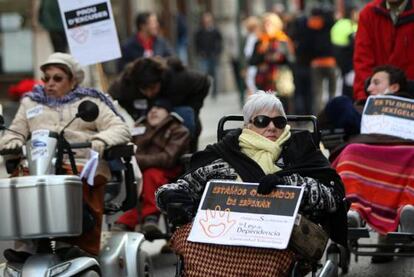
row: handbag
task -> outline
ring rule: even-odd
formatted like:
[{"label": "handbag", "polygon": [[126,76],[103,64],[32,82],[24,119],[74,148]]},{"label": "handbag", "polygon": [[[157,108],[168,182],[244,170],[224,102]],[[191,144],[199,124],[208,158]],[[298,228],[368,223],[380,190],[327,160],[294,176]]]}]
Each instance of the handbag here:
[{"label": "handbag", "polygon": [[282,97],[292,97],[294,93],[295,87],[294,83],[294,79],[292,71],[287,65],[282,65],[278,67],[276,77],[275,83],[277,94],[277,96]]},{"label": "handbag", "polygon": [[320,225],[314,223],[308,219],[304,216],[298,214],[295,223],[289,243],[289,247],[297,253],[301,255],[306,259],[316,261],[321,259],[325,250],[329,237],[327,233],[323,229]]}]

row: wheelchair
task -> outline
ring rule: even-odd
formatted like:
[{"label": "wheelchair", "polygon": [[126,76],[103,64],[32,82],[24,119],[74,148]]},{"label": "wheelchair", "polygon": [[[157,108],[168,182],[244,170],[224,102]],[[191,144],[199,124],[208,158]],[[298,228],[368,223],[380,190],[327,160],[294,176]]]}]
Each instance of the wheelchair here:
[{"label": "wheelchair", "polygon": [[[322,265],[322,260],[314,261],[302,261],[304,260],[295,261],[290,270],[289,276],[296,277],[302,276],[302,270],[305,263],[313,276],[327,277],[328,276],[338,276],[338,268],[341,268],[343,273],[348,272],[349,258],[349,254],[346,248],[340,245],[333,243],[326,249],[326,259]],[[319,145],[321,135],[317,123],[317,119],[315,116],[293,115],[287,115],[288,122],[292,127],[291,131],[296,132],[304,130],[309,130],[316,145]],[[221,118],[218,124],[217,133],[217,140],[220,141],[229,132],[242,126],[243,122],[243,115],[229,115]],[[176,222],[184,222],[188,221],[187,215],[182,212],[179,205],[177,207],[176,203],[173,203],[168,206],[168,212],[169,218],[174,218]],[[177,256],[176,277],[183,276],[184,270],[184,261],[183,257]],[[176,226],[170,222],[169,225],[172,234],[176,230],[177,226]]]}]

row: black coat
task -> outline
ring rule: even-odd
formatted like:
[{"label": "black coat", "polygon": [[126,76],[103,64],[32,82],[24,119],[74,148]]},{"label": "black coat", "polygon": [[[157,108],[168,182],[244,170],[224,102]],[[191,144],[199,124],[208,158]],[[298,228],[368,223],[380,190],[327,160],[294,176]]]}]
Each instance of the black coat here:
[{"label": "black coat", "polygon": [[[167,98],[174,107],[179,106],[189,106],[193,108],[196,116],[198,119],[199,112],[203,104],[204,99],[207,95],[210,87],[210,81],[206,75],[201,73],[183,68],[175,68],[170,66],[161,79],[161,88],[157,97]],[[149,99],[140,92],[139,88],[137,88],[129,72],[128,68],[127,68],[121,75],[111,86],[108,92],[135,120],[146,114],[147,110],[151,105],[154,99]]]},{"label": "black coat", "polygon": [[[304,177],[310,177],[316,179],[325,184],[333,184],[335,193],[339,199],[345,199],[345,191],[341,179],[334,169],[331,168],[329,162],[326,158],[313,142],[311,134],[307,131],[293,132],[291,137],[283,146],[281,156],[284,162],[284,167],[277,174],[281,176],[292,175],[290,174],[297,173]],[[265,175],[263,171],[258,164],[240,151],[238,139],[242,130],[239,129],[226,135],[222,141],[215,144],[207,146],[205,150],[194,154],[191,160],[189,172],[193,171],[220,158],[229,163],[236,171],[244,182],[256,182]],[[338,203],[338,208],[336,212],[332,214],[328,214],[317,220],[329,233],[332,240],[343,245],[347,245],[347,217],[346,215],[348,207],[344,200]]]}]

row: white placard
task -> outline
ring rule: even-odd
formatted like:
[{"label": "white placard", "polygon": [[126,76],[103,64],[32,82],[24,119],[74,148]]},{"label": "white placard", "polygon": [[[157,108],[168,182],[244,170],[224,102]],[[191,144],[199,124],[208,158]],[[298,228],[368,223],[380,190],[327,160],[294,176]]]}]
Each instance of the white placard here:
[{"label": "white placard", "polygon": [[286,249],[288,245],[301,200],[303,191],[303,187],[283,186],[278,186],[270,195],[261,195],[257,194],[257,183],[246,183],[230,181],[217,180],[208,182],[205,190],[188,239],[189,241],[225,245],[243,246],[280,249]]},{"label": "white placard", "polygon": [[59,0],[59,5],[71,54],[84,66],[97,63],[103,62],[121,57],[121,53],[117,33],[115,26],[111,5],[109,0]]},{"label": "white placard", "polygon": [[365,105],[361,121],[361,134],[382,134],[414,140],[414,100],[395,96],[369,96]]}]

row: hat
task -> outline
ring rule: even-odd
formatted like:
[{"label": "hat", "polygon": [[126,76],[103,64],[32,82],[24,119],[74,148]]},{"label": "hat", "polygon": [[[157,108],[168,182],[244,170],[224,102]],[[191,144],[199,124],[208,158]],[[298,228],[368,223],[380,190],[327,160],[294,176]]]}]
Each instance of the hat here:
[{"label": "hat", "polygon": [[171,103],[168,99],[164,98],[159,98],[155,100],[152,106],[159,107],[166,109],[169,113],[172,111],[173,107]]},{"label": "hat", "polygon": [[85,75],[83,70],[78,62],[69,54],[57,52],[52,54],[48,57],[48,58],[40,67],[40,68],[43,72],[48,65],[59,64],[67,66],[76,80],[79,85],[80,82],[81,84],[84,79]]}]

